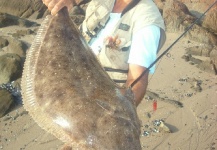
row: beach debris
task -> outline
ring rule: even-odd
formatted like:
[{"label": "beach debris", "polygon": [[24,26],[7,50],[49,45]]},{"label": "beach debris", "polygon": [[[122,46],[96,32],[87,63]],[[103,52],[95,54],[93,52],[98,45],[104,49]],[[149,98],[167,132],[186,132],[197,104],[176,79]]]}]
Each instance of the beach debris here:
[{"label": "beach debris", "polygon": [[185,96],[188,97],[192,97],[194,93],[186,93]]},{"label": "beach debris", "polygon": [[167,126],[169,125],[166,125],[163,119],[155,119],[157,120],[153,120],[150,125],[148,124],[146,124],[142,127],[144,127],[144,131],[142,132],[142,136],[148,136],[152,134],[153,132],[153,134],[160,133],[171,133],[171,129]]},{"label": "beach debris", "polygon": [[178,80],[181,85],[185,85],[184,84],[188,86],[189,88],[187,92],[185,90],[182,96],[189,97],[189,98],[193,96],[198,92],[201,92],[202,90],[202,86],[201,88],[202,81],[195,78],[194,78],[185,77],[181,78]]},{"label": "beach debris", "polygon": [[187,82],[189,78],[188,77],[186,78],[181,78],[177,81],[182,82]]},{"label": "beach debris", "polygon": [[160,126],[160,124],[164,121],[161,119],[157,120],[154,120],[153,123],[154,126]]},{"label": "beach debris", "polygon": [[153,100],[153,111],[155,112],[157,109],[157,100]]},{"label": "beach debris", "polygon": [[156,100],[161,101],[174,105],[175,107],[179,107],[179,108],[183,107],[183,104],[180,102],[179,101],[170,99],[166,97],[160,97],[159,94],[156,93],[149,90],[147,90],[146,93],[146,98],[148,98],[148,100]]},{"label": "beach debris", "polygon": [[150,132],[148,131],[144,131],[142,135],[143,136],[149,136]]}]

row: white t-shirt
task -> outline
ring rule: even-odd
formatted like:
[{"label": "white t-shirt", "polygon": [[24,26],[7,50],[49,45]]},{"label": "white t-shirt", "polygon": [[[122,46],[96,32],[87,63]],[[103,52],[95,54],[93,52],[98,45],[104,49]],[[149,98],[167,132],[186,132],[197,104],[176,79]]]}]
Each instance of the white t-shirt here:
[{"label": "white t-shirt", "polygon": [[[160,36],[160,29],[158,26],[154,25],[150,25],[141,29],[133,35],[132,40],[132,42],[129,55],[128,63],[133,64],[139,65],[148,68],[156,59],[157,52]],[[104,28],[98,33],[97,37],[92,39],[90,43],[90,47],[91,47],[95,54],[98,54],[103,44],[103,40],[108,36],[110,36],[110,33],[114,27],[118,22],[121,16],[121,13],[110,13],[110,18],[108,22]],[[150,70],[150,73],[154,73],[155,67],[154,65]]]}]

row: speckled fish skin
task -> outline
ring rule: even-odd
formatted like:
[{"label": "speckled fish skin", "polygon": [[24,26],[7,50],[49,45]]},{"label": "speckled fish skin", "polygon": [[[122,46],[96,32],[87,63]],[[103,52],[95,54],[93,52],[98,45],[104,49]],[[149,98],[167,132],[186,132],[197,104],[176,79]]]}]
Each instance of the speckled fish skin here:
[{"label": "speckled fish skin", "polygon": [[54,135],[68,145],[73,149],[86,150],[141,150],[140,139],[140,122],[137,115],[135,106],[132,100],[132,96],[129,89],[125,96],[121,94],[119,89],[108,76],[101,66],[81,35],[76,27],[70,19],[66,8],[63,8],[56,16],[48,16],[42,24],[34,41],[30,49],[27,54],[21,84],[24,107],[38,124],[42,128]]}]

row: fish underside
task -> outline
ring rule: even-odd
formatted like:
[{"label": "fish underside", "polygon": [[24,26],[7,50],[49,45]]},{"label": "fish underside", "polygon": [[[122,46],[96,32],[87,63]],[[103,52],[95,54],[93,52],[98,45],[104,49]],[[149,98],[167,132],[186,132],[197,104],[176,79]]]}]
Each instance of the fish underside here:
[{"label": "fish underside", "polygon": [[118,86],[112,81],[104,70],[78,30],[69,17],[67,9],[63,8],[57,15],[53,16],[49,15],[43,22],[30,49],[27,53],[21,84],[24,107],[41,128],[52,134],[62,141],[68,146],[74,149],[84,150],[88,149],[111,150],[136,150],[141,149],[139,137],[140,135],[140,123],[136,112],[136,108],[131,99],[130,92],[126,92],[126,94],[122,95]]}]

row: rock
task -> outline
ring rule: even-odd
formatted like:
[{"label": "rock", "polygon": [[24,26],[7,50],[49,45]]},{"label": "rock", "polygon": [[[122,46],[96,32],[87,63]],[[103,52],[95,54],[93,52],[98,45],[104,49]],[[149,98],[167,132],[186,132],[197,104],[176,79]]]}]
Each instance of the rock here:
[{"label": "rock", "polygon": [[0,90],[0,117],[3,117],[8,111],[13,104],[14,104],[13,97],[7,90],[1,89]]},{"label": "rock", "polygon": [[9,26],[16,25],[23,27],[26,27],[37,26],[40,25],[36,23],[28,20],[24,19],[8,14],[4,13],[0,13],[0,28],[3,27]]},{"label": "rock", "polygon": [[[42,18],[48,14],[50,12],[46,9],[48,8],[42,3],[42,0],[6,0],[1,0],[0,3],[0,10],[2,13],[6,13],[20,17],[25,18],[37,19]],[[76,1],[80,7],[80,5],[83,5],[87,3],[91,1],[89,0],[78,0]]]},{"label": "rock", "polygon": [[13,97],[14,102],[19,105],[19,104],[23,104],[22,103],[21,88],[20,83],[21,85],[20,81],[21,83],[21,78],[20,78],[14,81],[10,82],[9,82],[5,84],[0,84],[0,89],[4,89],[8,91]]},{"label": "rock", "polygon": [[203,61],[194,57],[190,57],[189,59],[192,63],[193,61],[193,64],[201,64]]},{"label": "rock", "polygon": [[217,75],[217,49],[216,48],[214,49],[210,52],[210,62],[212,66],[212,70],[215,75]]},{"label": "rock", "polygon": [[[171,32],[175,32],[179,31],[183,32],[195,22],[196,18],[197,17],[192,16],[186,5],[179,1],[176,0],[172,1],[170,0],[165,3],[165,4],[163,12],[163,16],[165,21],[167,31]],[[198,42],[213,46],[216,46],[217,44],[217,36],[213,33],[209,31],[200,25],[200,23],[196,23],[187,33],[185,36],[190,39]]]},{"label": "rock", "polygon": [[8,46],[9,43],[8,40],[1,37],[0,38],[0,48],[2,48]]},{"label": "rock", "polygon": [[187,14],[191,15],[189,10],[187,6],[182,2],[178,0],[167,0],[167,7],[169,3],[169,6],[170,4],[169,8],[175,9],[181,12],[185,12],[183,13]]},{"label": "rock", "polygon": [[22,73],[22,67],[23,69],[22,61],[20,56],[16,54],[6,54],[1,56],[0,57],[0,73],[1,71],[0,78],[0,84],[5,83],[9,83],[7,82],[13,81],[21,77]]},{"label": "rock", "polygon": [[192,27],[192,29],[187,32],[186,37],[192,40],[202,43],[206,44],[210,46],[216,46],[217,44],[217,37],[214,33],[210,32],[204,28],[196,24]]},{"label": "rock", "polygon": [[69,15],[83,15],[84,16],[85,15],[85,11],[79,6],[75,6],[70,10]]},{"label": "rock", "polygon": [[12,36],[16,38],[19,38],[26,35],[31,35],[31,34],[35,35],[36,34],[33,30],[29,29],[24,29],[26,30],[17,30],[16,33],[13,33]]},{"label": "rock", "polygon": [[79,6],[77,6],[73,7],[69,12],[69,15],[74,23],[78,26],[80,26],[80,24],[84,21],[85,15],[85,10],[83,9]]},{"label": "rock", "polygon": [[18,79],[14,81],[11,83],[13,87],[19,90],[21,90],[21,78],[18,78]]},{"label": "rock", "polygon": [[199,14],[201,14],[205,12],[208,8],[208,7],[214,3],[214,0],[179,0],[191,9],[191,10],[198,13]]},{"label": "rock", "polygon": [[181,57],[182,58],[187,62],[191,60],[189,59],[193,56],[190,54],[186,54]]},{"label": "rock", "polygon": [[[182,2],[191,10],[191,14],[192,14],[198,18],[199,17],[216,1],[213,0],[179,0]],[[215,33],[216,35],[217,33],[217,4],[215,4],[212,8],[212,9],[208,11],[205,15],[205,17],[201,20],[198,22],[203,25],[202,26],[206,28],[210,31]]]},{"label": "rock", "polygon": [[165,6],[163,12],[163,16],[166,26],[167,31],[173,32],[176,31],[182,31],[192,23],[194,22],[196,18],[191,15],[188,9],[185,4],[182,3],[176,0],[172,1],[169,1],[165,3]]},{"label": "rock", "polygon": [[[217,75],[217,51],[216,47],[206,46],[193,46],[195,47],[190,47],[186,49],[186,54],[183,56],[181,57],[186,61],[190,61],[190,63],[194,65],[196,64],[197,68],[198,68],[203,71],[213,74]],[[194,84],[194,87],[195,91],[200,92],[202,88],[199,86],[196,87]],[[198,59],[192,56],[199,56],[205,57],[207,58],[203,60],[199,59]]]},{"label": "rock", "polygon": [[202,25],[204,27],[213,32],[217,35],[217,7],[212,9],[206,14],[206,16],[204,18]]},{"label": "rock", "polygon": [[210,58],[213,63],[216,64],[217,67],[217,48],[214,48],[210,53]]},{"label": "rock", "polygon": [[8,45],[6,47],[5,46],[1,52],[0,50],[0,55],[2,55],[6,53],[11,53],[19,55],[21,57],[25,57],[26,53],[27,48],[28,50],[28,45],[25,43],[21,41],[16,39],[16,38],[11,37],[7,36],[9,37],[4,36],[6,37],[1,37],[1,38],[6,40],[8,41]]},{"label": "rock", "polygon": [[78,26],[82,23],[85,17],[85,12],[87,4],[88,5],[87,3],[91,0],[81,0],[77,2],[78,4],[78,5],[73,7],[69,12],[69,14],[74,23]]},{"label": "rock", "polygon": [[210,55],[211,50],[212,52],[212,47],[204,46],[196,46],[192,47],[186,48],[186,54],[194,55],[199,56],[209,57]]},{"label": "rock", "polygon": [[211,63],[209,62],[211,61],[202,61],[201,63],[196,66],[203,71],[214,74],[215,72],[213,69],[213,67]]},{"label": "rock", "polygon": [[34,14],[34,19],[37,19],[43,17],[45,12],[47,11],[47,7],[43,4],[41,0],[1,0],[0,3],[0,11],[3,13],[7,13],[16,16],[24,18],[27,18]]},{"label": "rock", "polygon": [[73,22],[79,27],[82,23],[85,17],[86,16],[80,15],[72,15],[70,16]]},{"label": "rock", "polygon": [[167,125],[162,121],[161,122],[159,126],[159,130],[160,132],[171,133],[171,131]]}]

